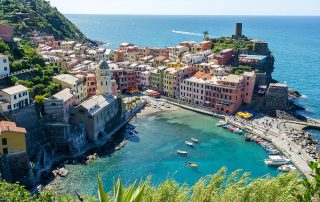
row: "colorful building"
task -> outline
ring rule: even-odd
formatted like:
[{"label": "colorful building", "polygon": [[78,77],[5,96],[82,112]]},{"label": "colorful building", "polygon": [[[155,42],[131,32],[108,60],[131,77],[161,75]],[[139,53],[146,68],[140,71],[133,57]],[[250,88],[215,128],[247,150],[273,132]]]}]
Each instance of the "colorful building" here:
[{"label": "colorful building", "polygon": [[162,92],[163,86],[163,74],[165,69],[167,69],[167,67],[163,66],[161,66],[151,71],[150,76],[150,84],[152,89],[158,91],[158,92]]},{"label": "colorful building", "polygon": [[0,37],[3,41],[8,42],[13,42],[13,28],[10,26],[5,25],[0,23]]},{"label": "colorful building", "polygon": [[225,65],[229,63],[233,57],[234,55],[234,50],[232,49],[226,49],[221,51],[217,54],[215,54],[214,59],[216,59],[217,60],[219,65]]},{"label": "colorful building", "polygon": [[0,134],[1,138],[0,151],[0,156],[13,153],[22,152],[26,152],[26,130],[25,128],[17,127],[15,122],[4,121],[0,121]]},{"label": "colorful building", "polygon": [[97,85],[96,80],[96,76],[93,74],[87,74],[86,78],[86,82],[87,92],[88,97],[90,97],[96,94]]},{"label": "colorful building", "polygon": [[69,74],[62,74],[60,75],[59,75],[52,77],[53,82],[60,84],[61,84],[62,88],[69,88],[73,90],[76,94],[76,103],[79,104],[84,101],[87,97],[87,91],[86,87],[85,76],[81,75],[77,75],[77,77]]},{"label": "colorful building", "polygon": [[29,93],[28,88],[25,87],[25,86],[18,84],[20,85],[13,86],[3,89],[0,90],[0,111],[4,112],[13,110],[21,108],[26,106],[29,105]]},{"label": "colorful building", "polygon": [[8,56],[0,54],[0,76],[2,76],[10,74],[10,69]]}]

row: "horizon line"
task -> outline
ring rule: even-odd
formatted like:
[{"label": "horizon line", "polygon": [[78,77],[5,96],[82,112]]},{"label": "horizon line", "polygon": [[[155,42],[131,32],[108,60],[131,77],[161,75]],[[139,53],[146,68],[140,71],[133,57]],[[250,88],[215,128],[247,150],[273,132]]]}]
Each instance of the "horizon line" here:
[{"label": "horizon line", "polygon": [[320,17],[320,13],[319,15],[278,15],[280,14],[275,15],[271,15],[265,14],[266,15],[252,14],[237,14],[239,15],[231,14],[139,14],[131,13],[133,14],[127,13],[61,13],[64,15],[126,15],[145,16],[244,16],[263,17]]}]

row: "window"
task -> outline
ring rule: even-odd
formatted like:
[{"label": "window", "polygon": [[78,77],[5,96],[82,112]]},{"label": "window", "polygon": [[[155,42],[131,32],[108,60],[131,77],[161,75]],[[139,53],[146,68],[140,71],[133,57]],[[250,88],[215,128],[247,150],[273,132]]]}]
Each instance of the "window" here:
[{"label": "window", "polygon": [[6,63],[7,61],[7,59],[3,59],[3,63]]},{"label": "window", "polygon": [[14,99],[17,99],[16,95],[14,95]]},{"label": "window", "polygon": [[8,67],[4,67],[4,71],[7,71],[8,69]]},{"label": "window", "polygon": [[2,138],[2,144],[3,146],[7,145],[7,139],[6,138]]},{"label": "window", "polygon": [[8,148],[3,148],[3,154],[8,154]]}]

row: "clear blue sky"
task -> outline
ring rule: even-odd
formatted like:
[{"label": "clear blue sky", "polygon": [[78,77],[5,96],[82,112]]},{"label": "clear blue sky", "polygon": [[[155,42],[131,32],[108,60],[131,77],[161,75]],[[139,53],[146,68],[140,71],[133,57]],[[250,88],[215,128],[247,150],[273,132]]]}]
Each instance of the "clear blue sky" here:
[{"label": "clear blue sky", "polygon": [[152,14],[175,15],[316,15],[320,16],[320,0],[50,0],[51,5],[56,6],[63,14]]}]

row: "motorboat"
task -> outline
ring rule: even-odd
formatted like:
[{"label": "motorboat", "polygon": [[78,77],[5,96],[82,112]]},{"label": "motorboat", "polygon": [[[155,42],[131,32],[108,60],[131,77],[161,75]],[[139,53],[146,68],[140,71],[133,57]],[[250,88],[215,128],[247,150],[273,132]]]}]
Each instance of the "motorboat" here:
[{"label": "motorboat", "polygon": [[189,153],[187,151],[181,150],[177,150],[177,153],[183,155],[187,155]]},{"label": "motorboat", "polygon": [[226,123],[228,122],[220,120],[216,125],[216,126],[220,127],[228,124]]},{"label": "motorboat", "polygon": [[252,136],[250,134],[246,134],[245,136],[245,140],[248,141],[252,141]]},{"label": "motorboat", "polygon": [[290,162],[290,159],[286,158],[288,157],[277,155],[270,155],[269,158],[264,160],[265,164],[269,166],[275,166],[282,165],[286,164]]},{"label": "motorboat", "polygon": [[194,144],[193,143],[189,141],[185,141],[185,145],[186,144],[189,146],[194,146]]},{"label": "motorboat", "polygon": [[193,137],[191,138],[192,142],[197,143],[199,142],[199,140]]},{"label": "motorboat", "polygon": [[293,170],[297,170],[297,169],[294,165],[290,164],[285,164],[287,165],[283,165],[277,168],[279,171],[285,172],[289,172]]},{"label": "motorboat", "polygon": [[190,167],[198,167],[198,165],[194,163],[190,162],[185,162],[186,165]]},{"label": "motorboat", "polygon": [[153,104],[152,105],[153,108],[157,108],[157,105]]},{"label": "motorboat", "polygon": [[233,131],[237,134],[242,134],[243,132],[243,130],[239,128],[238,128]]},{"label": "motorboat", "polygon": [[165,105],[166,108],[170,108],[171,107],[167,102]]}]

